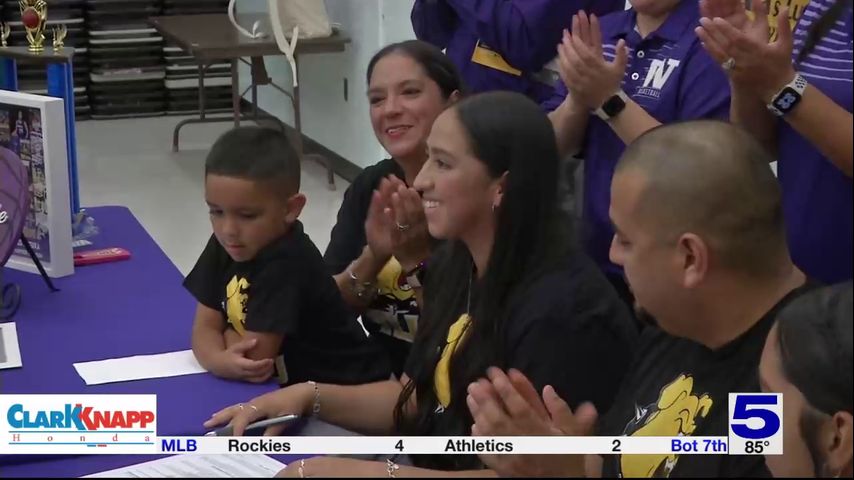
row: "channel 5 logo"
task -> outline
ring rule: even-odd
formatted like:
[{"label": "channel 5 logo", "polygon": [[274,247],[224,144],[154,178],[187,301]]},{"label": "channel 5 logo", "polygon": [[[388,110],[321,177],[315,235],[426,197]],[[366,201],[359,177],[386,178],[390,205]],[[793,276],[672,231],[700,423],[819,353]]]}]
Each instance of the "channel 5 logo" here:
[{"label": "channel 5 logo", "polygon": [[783,442],[783,426],[782,422],[783,408],[783,401],[782,394],[776,393],[729,393],[729,453],[739,455],[761,455],[766,454],[781,455]]}]

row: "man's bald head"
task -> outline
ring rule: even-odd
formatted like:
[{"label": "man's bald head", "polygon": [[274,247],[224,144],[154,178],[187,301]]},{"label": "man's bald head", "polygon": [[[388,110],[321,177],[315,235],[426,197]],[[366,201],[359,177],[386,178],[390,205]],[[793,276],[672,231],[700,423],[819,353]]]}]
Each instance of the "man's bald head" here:
[{"label": "man's bald head", "polygon": [[756,140],[746,132],[730,124],[713,121],[693,121],[659,127],[647,132],[627,148],[617,167],[615,175],[634,173],[644,179],[644,187],[634,213],[635,217],[650,225],[663,240],[671,241],[688,232],[698,235],[708,244],[714,256],[727,268],[760,275],[777,273],[781,258],[788,258],[779,185],[769,166],[769,155]]}]

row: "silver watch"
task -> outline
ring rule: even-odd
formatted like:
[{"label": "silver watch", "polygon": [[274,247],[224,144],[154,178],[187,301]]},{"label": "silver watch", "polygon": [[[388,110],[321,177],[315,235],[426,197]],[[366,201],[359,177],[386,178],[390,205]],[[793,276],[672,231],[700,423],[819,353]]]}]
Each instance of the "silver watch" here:
[{"label": "silver watch", "polygon": [[798,72],[792,81],[785,86],[775,95],[770,103],[766,106],[770,112],[776,116],[781,117],[792,111],[800,102],[808,83],[806,79]]}]

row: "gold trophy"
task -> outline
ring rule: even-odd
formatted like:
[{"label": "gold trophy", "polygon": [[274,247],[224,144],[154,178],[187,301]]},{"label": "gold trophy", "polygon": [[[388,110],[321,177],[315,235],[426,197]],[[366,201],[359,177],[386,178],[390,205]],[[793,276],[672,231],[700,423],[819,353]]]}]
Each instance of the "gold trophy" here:
[{"label": "gold trophy", "polygon": [[62,50],[64,46],[64,40],[68,33],[66,24],[63,24],[59,26],[52,29],[53,35],[53,48],[55,52]]},{"label": "gold trophy", "polygon": [[36,53],[41,52],[45,49],[43,45],[45,39],[44,32],[47,15],[47,4],[45,0],[20,0],[19,5],[21,13],[21,19],[27,33],[27,38],[29,45],[28,51]]}]

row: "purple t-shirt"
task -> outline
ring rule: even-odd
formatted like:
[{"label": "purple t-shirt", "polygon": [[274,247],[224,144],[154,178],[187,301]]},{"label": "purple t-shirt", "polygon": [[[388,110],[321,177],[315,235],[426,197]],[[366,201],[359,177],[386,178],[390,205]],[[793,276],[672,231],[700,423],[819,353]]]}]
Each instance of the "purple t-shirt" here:
[{"label": "purple t-shirt", "polygon": [[[411,16],[412,24],[417,38],[433,44],[444,50],[459,70],[470,92],[474,93],[496,90],[507,90],[523,93],[539,103],[554,95],[554,88],[532,77],[557,56],[557,46],[561,39],[563,29],[570,28],[573,15],[580,9],[601,16],[624,8],[625,0],[415,0]],[[509,65],[524,72],[519,76],[472,62],[473,53],[479,41],[500,54]]]},{"label": "purple t-shirt", "polygon": [[[622,85],[624,91],[648,113],[658,121],[665,124],[674,122],[707,118],[724,119],[728,118],[730,93],[728,81],[720,68],[704,50],[694,31],[700,17],[698,2],[694,0],[683,0],[656,31],[644,38],[635,30],[636,15],[633,10],[611,14],[601,20],[604,56],[612,62],[617,41],[624,38],[629,49],[629,61]],[[619,274],[621,269],[609,261],[608,254],[614,232],[609,216],[611,182],[616,165],[625,148],[625,144],[607,123],[591,114],[583,145],[584,169],[584,189],[582,235],[588,252],[607,273]],[[554,97],[543,105],[548,110],[555,110],[567,96],[567,88],[561,82]]]},{"label": "purple t-shirt", "polygon": [[[846,176],[802,136],[785,121],[780,121],[778,132],[779,161],[778,172],[782,187],[784,212],[791,254],[796,265],[808,275],[825,283],[835,283],[852,279],[852,233],[854,229],[852,225],[852,179]],[[811,84],[849,112],[854,105],[852,74],[852,9],[850,5],[828,32],[796,68]],[[803,14],[795,31],[794,57],[796,60],[811,27],[835,1],[831,0],[812,0]]]}]

